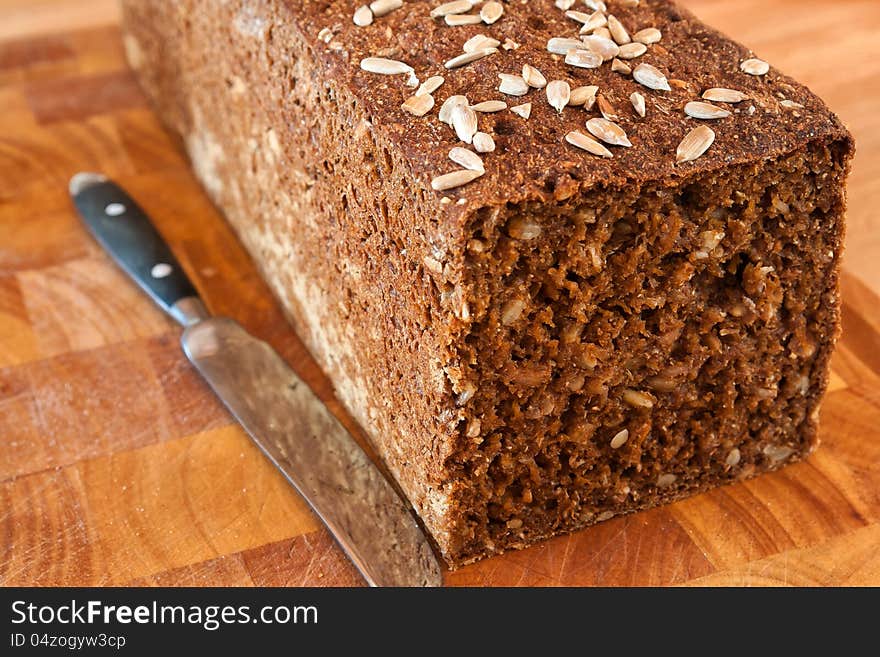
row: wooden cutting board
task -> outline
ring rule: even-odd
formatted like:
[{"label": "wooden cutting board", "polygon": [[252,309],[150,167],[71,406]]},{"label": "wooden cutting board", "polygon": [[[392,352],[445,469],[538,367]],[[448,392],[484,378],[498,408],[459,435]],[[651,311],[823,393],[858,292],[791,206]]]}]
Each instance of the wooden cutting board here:
[{"label": "wooden cutting board", "polygon": [[[178,346],[179,331],[119,273],[82,230],[67,198],[66,181],[76,170],[99,170],[121,182],[155,219],[215,312],[230,315],[275,345],[338,414],[329,386],[287,325],[239,244],[197,185],[177,144],[163,132],[123,63],[114,4],[81,0],[5,0],[0,6],[0,538],[0,585],[357,585],[361,581],[305,505],[255,449],[189,367]],[[880,5],[872,1],[693,0],[686,4],[822,94],[853,128],[861,148],[852,180],[848,268],[843,287],[845,335],[834,359],[832,385],[822,413],[822,448],[804,464],[666,507],[617,519],[527,550],[487,560],[448,575],[455,585],[880,584],[880,273],[880,236],[872,210],[880,203],[880,122],[875,104],[880,93]]]}]

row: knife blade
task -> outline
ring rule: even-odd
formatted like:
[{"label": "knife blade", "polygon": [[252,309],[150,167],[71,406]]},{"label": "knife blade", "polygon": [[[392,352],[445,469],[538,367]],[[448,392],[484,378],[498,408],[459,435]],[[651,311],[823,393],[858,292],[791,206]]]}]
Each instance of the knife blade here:
[{"label": "knife blade", "polygon": [[334,415],[268,344],[253,336],[231,318],[211,316],[185,272],[144,211],[119,186],[98,173],[79,173],[70,180],[70,195],[87,228],[121,268],[167,313],[185,327],[181,339],[184,353],[267,458],[274,464],[310,505],[370,586],[438,586],[443,583],[439,563],[422,531],[404,501]]}]

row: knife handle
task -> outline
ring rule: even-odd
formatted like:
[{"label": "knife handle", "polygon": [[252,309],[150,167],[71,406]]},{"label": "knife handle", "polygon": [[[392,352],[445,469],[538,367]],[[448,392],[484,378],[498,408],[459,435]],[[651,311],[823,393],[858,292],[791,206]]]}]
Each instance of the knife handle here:
[{"label": "knife handle", "polygon": [[147,215],[123,189],[100,174],[78,173],[70,180],[70,194],[79,213],[91,233],[122,269],[164,310],[183,326],[192,325],[210,316],[193,285],[178,261]]}]

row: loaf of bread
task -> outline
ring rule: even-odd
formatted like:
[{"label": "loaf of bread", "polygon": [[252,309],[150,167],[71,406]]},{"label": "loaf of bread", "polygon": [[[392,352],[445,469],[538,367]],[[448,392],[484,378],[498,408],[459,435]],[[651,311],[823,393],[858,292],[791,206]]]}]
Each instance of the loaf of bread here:
[{"label": "loaf of bread", "polygon": [[800,460],[817,446],[817,417],[839,324],[838,272],[844,228],[845,184],[854,143],[842,124],[814,94],[668,0],[397,1],[331,0],[123,0],[127,56],[166,125],[182,136],[197,176],[236,231],[351,414],[359,421],[452,567]]}]

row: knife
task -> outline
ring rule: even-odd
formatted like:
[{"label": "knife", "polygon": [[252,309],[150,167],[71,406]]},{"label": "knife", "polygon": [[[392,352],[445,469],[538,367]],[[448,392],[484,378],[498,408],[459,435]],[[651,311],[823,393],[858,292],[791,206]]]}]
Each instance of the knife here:
[{"label": "knife", "polygon": [[90,232],[119,265],[159,306],[184,327],[181,342],[187,357],[265,455],[308,502],[370,586],[441,586],[441,568],[423,533],[404,501],[347,431],[297,375],[269,345],[246,332],[243,327],[230,318],[211,316],[190,280],[144,211],[117,185],[98,173],[78,173],[70,180],[70,196]]}]

